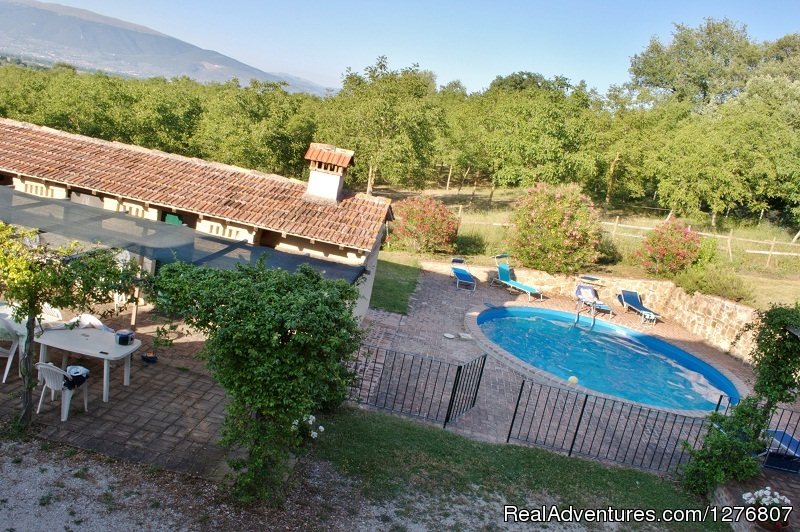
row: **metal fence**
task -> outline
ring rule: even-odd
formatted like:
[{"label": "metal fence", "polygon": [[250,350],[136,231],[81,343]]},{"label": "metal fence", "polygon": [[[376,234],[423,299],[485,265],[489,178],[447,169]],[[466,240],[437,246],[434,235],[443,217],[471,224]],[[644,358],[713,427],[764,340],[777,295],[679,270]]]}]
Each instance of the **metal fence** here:
[{"label": "metal fence", "polygon": [[374,346],[361,346],[353,367],[358,379],[350,392],[349,399],[381,409],[442,423],[443,427],[455,420],[474,406],[482,376],[486,354],[464,365],[454,364],[417,354],[404,353]]},{"label": "metal fence", "polygon": [[680,465],[690,459],[682,442],[686,442],[693,448],[699,447],[707,431],[706,419],[671,413],[612,399],[524,380],[521,385],[506,442],[515,441],[548,448],[571,455],[577,455],[619,463],[658,472],[674,473]]}]

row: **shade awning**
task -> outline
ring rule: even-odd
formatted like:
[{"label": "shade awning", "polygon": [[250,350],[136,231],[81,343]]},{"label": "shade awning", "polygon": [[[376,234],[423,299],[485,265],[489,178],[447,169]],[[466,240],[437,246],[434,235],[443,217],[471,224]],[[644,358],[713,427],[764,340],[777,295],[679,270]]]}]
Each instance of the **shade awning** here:
[{"label": "shade awning", "polygon": [[341,279],[353,284],[365,270],[364,266],[348,265],[307,256],[282,252],[269,248],[223,238],[198,232],[188,227],[138,218],[125,214],[75,203],[68,200],[44,198],[19,192],[8,186],[0,186],[0,220],[6,223],[32,228],[68,239],[125,249],[135,254],[164,263],[179,261],[222,269],[232,269],[237,264],[253,264],[263,256],[268,267],[279,268],[292,272],[302,264],[307,264],[329,279]]}]

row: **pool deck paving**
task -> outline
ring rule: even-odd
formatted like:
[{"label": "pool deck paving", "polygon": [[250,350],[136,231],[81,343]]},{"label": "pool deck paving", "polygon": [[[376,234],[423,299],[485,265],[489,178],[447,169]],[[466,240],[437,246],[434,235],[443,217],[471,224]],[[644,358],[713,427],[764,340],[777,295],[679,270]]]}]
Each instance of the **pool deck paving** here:
[{"label": "pool deck paving", "polygon": [[[121,364],[112,364],[110,402],[102,403],[102,365],[96,359],[80,358],[80,363],[90,369],[89,412],[83,412],[80,394],[74,397],[68,422],[59,422],[59,401],[50,404],[47,396],[40,415],[34,414],[35,427],[42,438],[153,466],[219,480],[227,471],[224,450],[217,445],[226,402],[225,394],[196,355],[205,340],[201,335],[182,331],[171,348],[161,350],[158,363],[146,364],[134,353],[130,386],[123,386]],[[455,363],[466,363],[487,352],[471,333],[469,313],[492,306],[527,302],[527,296],[489,283],[484,272],[476,274],[480,281],[474,291],[458,290],[449,274],[449,263],[425,262],[415,291],[411,297],[408,316],[370,309],[364,321],[365,343],[405,353],[420,354]],[[486,442],[505,442],[521,381],[530,376],[523,365],[515,365],[491,352],[487,358],[475,406],[446,429]],[[715,366],[742,386],[752,381],[753,375],[749,365],[710,346],[667,319],[661,321],[654,327],[642,325],[638,317],[612,304],[619,312],[611,322],[655,335],[692,353]],[[759,478],[744,484],[730,484],[717,494],[722,504],[741,504],[741,492],[770,485],[794,501],[800,500],[800,475],[765,469]],[[7,383],[1,384],[0,419],[11,419],[18,411],[21,386],[14,364]],[[137,337],[143,340],[143,350],[151,346],[155,327],[161,322],[144,306],[137,319]],[[575,313],[575,303],[571,298],[545,296],[543,301],[533,300],[529,305]],[[130,327],[129,310],[108,323],[114,328]],[[40,391],[34,389],[34,401],[38,402]],[[443,333],[450,333],[455,338],[446,338]],[[465,339],[459,333],[473,336]]]}]

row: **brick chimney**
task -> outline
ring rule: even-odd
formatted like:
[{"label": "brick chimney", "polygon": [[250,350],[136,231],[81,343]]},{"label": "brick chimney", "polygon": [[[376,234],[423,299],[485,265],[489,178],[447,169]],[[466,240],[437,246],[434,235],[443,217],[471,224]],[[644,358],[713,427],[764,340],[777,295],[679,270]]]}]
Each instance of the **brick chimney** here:
[{"label": "brick chimney", "polygon": [[336,203],[340,202],[344,178],[348,167],[353,164],[354,152],[336,147],[331,145],[312,142],[304,158],[310,161],[310,172],[307,189],[304,195],[307,199]]}]

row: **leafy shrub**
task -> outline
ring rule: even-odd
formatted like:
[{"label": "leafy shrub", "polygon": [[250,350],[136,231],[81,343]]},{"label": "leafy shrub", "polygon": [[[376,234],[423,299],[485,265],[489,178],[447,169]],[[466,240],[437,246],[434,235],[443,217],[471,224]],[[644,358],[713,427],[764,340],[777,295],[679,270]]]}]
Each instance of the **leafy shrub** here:
[{"label": "leafy shrub", "polygon": [[148,288],[148,300],[153,301],[156,293],[159,310],[182,317],[189,326],[206,334],[207,338],[201,353],[214,377],[224,389],[229,400],[223,425],[221,445],[244,450],[243,457],[229,461],[236,474],[235,493],[244,500],[277,496],[287,470],[289,453],[299,448],[308,434],[299,431],[295,421],[312,419],[311,413],[339,404],[344,398],[354,376],[347,366],[361,341],[361,332],[353,311],[358,298],[358,290],[345,282],[327,280],[305,264],[293,274],[281,269],[267,269],[261,259],[256,265],[240,265],[234,270],[217,270],[178,262],[163,266]]},{"label": "leafy shrub", "polygon": [[709,430],[700,449],[693,449],[684,441],[684,447],[690,455],[690,461],[682,466],[680,474],[682,484],[691,493],[702,496],[708,496],[715,487],[731,480],[742,481],[753,477],[760,472],[760,462],[755,457],[765,446],[760,436],[769,418],[759,403],[758,396],[749,396],[734,407],[727,416],[717,412],[709,415]]},{"label": "leafy shrub", "polygon": [[616,244],[611,238],[603,236],[598,249],[599,255],[597,261],[598,264],[610,265],[619,263],[623,260],[623,256]]},{"label": "leafy shrub", "polygon": [[671,220],[660,225],[648,233],[636,255],[642,266],[649,272],[657,275],[668,276],[674,275],[686,269],[698,260],[700,249],[700,235],[696,232],[692,231],[679,221]]},{"label": "leafy shrub", "polygon": [[447,208],[445,204],[435,198],[423,196],[412,196],[393,205],[393,211],[395,218],[388,244],[393,249],[417,252],[442,252],[449,253],[453,252],[458,230],[458,217]]},{"label": "leafy shrub", "polygon": [[752,300],[754,294],[753,287],[739,276],[732,267],[718,263],[697,263],[675,276],[674,281],[677,285],[682,287],[687,293],[692,294],[696,292],[719,296],[736,302],[747,302]]},{"label": "leafy shrub", "polygon": [[800,372],[800,340],[788,332],[787,327],[800,323],[800,302],[793,307],[776,305],[765,311],[757,311],[758,319],[747,324],[739,335],[752,331],[755,336],[755,342],[751,355],[755,377],[754,392],[732,408],[727,416],[717,412],[709,415],[709,431],[700,449],[691,449],[687,442],[683,442],[691,459],[681,470],[681,481],[688,490],[699,495],[707,495],[717,486],[733,479],[740,481],[754,477],[760,472],[760,464],[756,457],[764,448],[763,434],[768,427],[778,403],[793,403],[800,392],[797,376]]},{"label": "leafy shrub", "polygon": [[510,249],[523,265],[553,273],[573,273],[596,261],[599,255],[598,249],[601,241],[600,221],[591,200],[581,192],[577,185],[567,185],[553,186],[541,183],[528,190],[526,195],[518,201],[513,215],[514,229],[511,234]]}]

